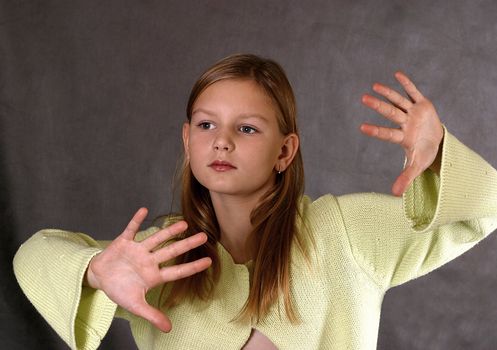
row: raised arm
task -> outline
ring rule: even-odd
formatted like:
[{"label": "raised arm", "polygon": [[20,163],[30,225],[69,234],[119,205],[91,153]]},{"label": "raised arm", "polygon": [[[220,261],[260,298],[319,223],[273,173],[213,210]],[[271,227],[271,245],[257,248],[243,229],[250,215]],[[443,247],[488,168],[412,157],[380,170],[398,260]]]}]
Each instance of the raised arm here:
[{"label": "raised arm", "polygon": [[[399,123],[400,129],[384,128],[376,126],[363,125],[361,129],[366,134],[401,145],[406,151],[406,167],[393,186],[394,195],[402,194],[402,199],[385,194],[365,193],[345,195],[337,198],[344,224],[356,262],[385,290],[425,274],[448,262],[468,250],[497,228],[497,171],[481,157],[458,140],[441,125],[432,105],[402,73],[396,73],[397,78],[414,101],[409,101],[390,88],[375,83],[374,89],[391,101],[392,105],[367,95],[363,97],[363,102],[389,119]],[[439,134],[438,127],[442,130],[443,139]],[[438,145],[438,138],[443,142]]]}]

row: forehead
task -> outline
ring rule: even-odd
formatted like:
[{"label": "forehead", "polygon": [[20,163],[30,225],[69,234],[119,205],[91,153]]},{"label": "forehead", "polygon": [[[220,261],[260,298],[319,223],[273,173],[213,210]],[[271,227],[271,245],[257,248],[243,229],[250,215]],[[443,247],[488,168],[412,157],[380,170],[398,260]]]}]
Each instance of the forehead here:
[{"label": "forehead", "polygon": [[194,114],[196,110],[201,109],[218,110],[221,112],[230,110],[233,112],[258,114],[267,115],[276,115],[277,108],[275,103],[265,90],[258,83],[251,79],[225,79],[216,82],[210,85],[201,92],[194,103],[192,113]]}]

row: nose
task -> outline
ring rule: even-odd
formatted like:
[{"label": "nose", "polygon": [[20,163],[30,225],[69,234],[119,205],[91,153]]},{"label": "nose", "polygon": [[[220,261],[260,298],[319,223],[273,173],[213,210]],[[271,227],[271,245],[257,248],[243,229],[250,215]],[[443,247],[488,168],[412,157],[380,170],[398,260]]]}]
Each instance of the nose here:
[{"label": "nose", "polygon": [[213,147],[215,151],[225,151],[230,152],[234,150],[234,144],[232,141],[230,136],[225,132],[226,133],[219,133],[214,141]]}]

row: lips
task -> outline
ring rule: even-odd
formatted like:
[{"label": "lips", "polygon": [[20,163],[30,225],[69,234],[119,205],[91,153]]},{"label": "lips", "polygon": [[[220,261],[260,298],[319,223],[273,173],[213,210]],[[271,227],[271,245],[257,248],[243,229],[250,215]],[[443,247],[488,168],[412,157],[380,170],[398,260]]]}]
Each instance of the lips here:
[{"label": "lips", "polygon": [[208,165],[214,170],[222,172],[232,170],[237,168],[230,163],[226,161],[217,160]]}]

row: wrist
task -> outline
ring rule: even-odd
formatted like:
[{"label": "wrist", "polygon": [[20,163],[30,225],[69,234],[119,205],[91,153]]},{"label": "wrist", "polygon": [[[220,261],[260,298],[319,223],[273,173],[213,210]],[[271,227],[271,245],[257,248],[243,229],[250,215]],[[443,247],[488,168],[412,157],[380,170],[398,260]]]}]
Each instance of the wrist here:
[{"label": "wrist", "polygon": [[94,262],[94,258],[96,257],[93,257],[88,265],[83,278],[83,286],[89,287],[91,288],[98,289],[96,281],[92,268],[92,263]]},{"label": "wrist", "polygon": [[440,175],[441,161],[442,157],[443,145],[443,140],[444,138],[442,133],[442,137],[440,142],[438,146],[437,154],[434,160],[430,166],[429,165],[429,169],[436,173],[438,175]]}]

